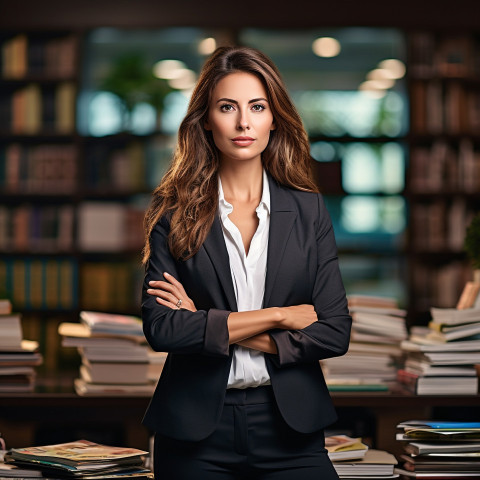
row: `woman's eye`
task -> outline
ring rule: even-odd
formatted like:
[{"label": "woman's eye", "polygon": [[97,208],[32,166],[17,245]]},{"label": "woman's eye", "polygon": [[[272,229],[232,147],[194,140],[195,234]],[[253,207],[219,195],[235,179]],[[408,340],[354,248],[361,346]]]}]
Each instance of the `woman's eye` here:
[{"label": "woman's eye", "polygon": [[256,112],[260,112],[264,110],[265,110],[266,107],[264,105],[260,104],[256,104],[252,105],[252,110]]},{"label": "woman's eye", "polygon": [[230,104],[223,104],[225,105],[221,105],[220,109],[221,111],[228,112],[233,111],[233,106]]}]

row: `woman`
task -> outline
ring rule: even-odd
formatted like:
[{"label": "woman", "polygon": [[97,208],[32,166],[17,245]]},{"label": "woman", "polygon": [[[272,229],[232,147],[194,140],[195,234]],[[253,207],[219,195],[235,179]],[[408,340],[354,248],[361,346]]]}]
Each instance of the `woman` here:
[{"label": "woman", "polygon": [[142,309],[145,336],[154,350],[170,352],[143,423],[156,432],[154,460],[156,479],[337,479],[324,447],[324,427],[337,419],[319,364],[320,359],[344,354],[348,349],[351,320],[339,271],[333,230],[324,203],[309,175],[309,143],[302,124],[273,62],[256,50],[243,47],[224,47],[217,49],[204,66],[179,131],[177,148],[171,165],[157,189],[146,215],[145,276]]}]

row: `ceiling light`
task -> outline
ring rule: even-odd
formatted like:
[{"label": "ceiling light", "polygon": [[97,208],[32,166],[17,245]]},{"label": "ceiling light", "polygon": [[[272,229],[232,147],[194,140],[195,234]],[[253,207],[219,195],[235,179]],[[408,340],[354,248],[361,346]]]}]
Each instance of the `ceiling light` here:
[{"label": "ceiling light", "polygon": [[400,79],[404,76],[406,72],[406,68],[404,63],[397,59],[386,59],[379,63],[379,67],[389,72],[390,78],[396,79]]},{"label": "ceiling light", "polygon": [[178,60],[161,60],[154,65],[153,70],[154,75],[158,78],[165,79],[172,79],[176,78],[181,74],[178,72],[186,68],[186,65],[182,62]]},{"label": "ceiling light", "polygon": [[216,47],[216,42],[215,38],[211,37],[208,37],[199,42],[198,49],[199,54],[204,55],[209,55],[213,53],[215,51]]},{"label": "ceiling light", "polygon": [[334,38],[330,37],[320,37],[313,42],[312,47],[313,52],[318,56],[323,57],[329,58],[337,56],[341,50],[341,46],[338,40]]}]

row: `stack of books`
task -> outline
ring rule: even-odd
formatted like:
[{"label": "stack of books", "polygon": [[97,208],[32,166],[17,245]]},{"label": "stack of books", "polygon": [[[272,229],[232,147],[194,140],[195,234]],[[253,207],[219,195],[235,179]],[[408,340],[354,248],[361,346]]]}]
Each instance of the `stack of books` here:
[{"label": "stack of books", "polygon": [[348,460],[358,460],[364,458],[367,452],[369,447],[363,443],[361,438],[353,438],[347,435],[331,435],[325,437],[325,447],[332,462]]},{"label": "stack of books", "polygon": [[406,355],[404,367],[399,369],[397,379],[400,384],[412,392],[419,395],[444,395],[446,391],[450,394],[473,395],[478,393],[478,376],[476,365],[480,365],[480,309],[476,308],[461,309],[455,308],[431,308],[431,320],[426,330],[412,328],[410,338],[400,344]]},{"label": "stack of books", "polygon": [[363,457],[357,460],[343,461],[333,461],[332,463],[339,478],[343,479],[360,478],[372,480],[373,479],[385,479],[398,478],[399,474],[394,472],[397,462],[395,456],[388,452],[382,450],[368,449]]},{"label": "stack of books", "polygon": [[74,382],[75,391],[80,395],[107,395],[150,396],[153,392],[164,362],[166,354],[152,352],[146,343],[142,328],[142,322],[138,317],[125,315],[87,311],[81,311],[80,316],[80,323],[62,323],[59,327],[59,332],[62,337],[62,345],[66,347],[77,347],[81,357],[80,376]]},{"label": "stack of books", "polygon": [[7,299],[0,299],[0,393],[13,392],[26,392],[33,391],[35,384],[36,374],[35,367],[41,364],[44,359],[38,350],[39,344],[36,342],[23,339],[23,331],[21,321],[21,315],[18,313],[13,313],[11,302]]},{"label": "stack of books", "polygon": [[0,474],[4,477],[36,478],[36,477],[81,479],[86,480],[101,480],[128,479],[145,480],[154,478],[152,472],[144,466],[145,457],[148,452],[131,448],[107,446],[84,440],[60,444],[25,448],[13,448],[4,455],[4,463],[0,465]]},{"label": "stack of books", "polygon": [[396,425],[402,431],[397,434],[397,440],[403,442],[404,454],[399,458],[403,463],[402,468],[397,468],[396,472],[406,478],[433,479],[445,479],[480,478],[480,422],[461,422],[426,420],[409,420]]},{"label": "stack of books", "polygon": [[399,345],[401,341],[408,337],[405,320],[406,312],[398,307],[398,303],[395,299],[387,297],[353,295],[348,297],[349,308],[353,320],[350,344],[348,353],[341,357],[336,357],[322,361],[327,383],[330,389],[335,391],[344,390],[354,390],[358,391],[367,390],[387,391],[391,383],[395,381],[397,370],[401,363],[402,351]]}]

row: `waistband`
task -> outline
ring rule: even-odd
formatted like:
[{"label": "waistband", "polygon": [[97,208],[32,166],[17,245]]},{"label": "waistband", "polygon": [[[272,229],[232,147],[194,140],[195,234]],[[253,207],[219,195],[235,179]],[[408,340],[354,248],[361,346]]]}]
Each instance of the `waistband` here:
[{"label": "waistband", "polygon": [[269,384],[268,386],[252,387],[243,389],[231,388],[227,389],[226,392],[224,404],[227,405],[246,405],[253,404],[270,403],[274,402],[274,396],[272,387]]}]

